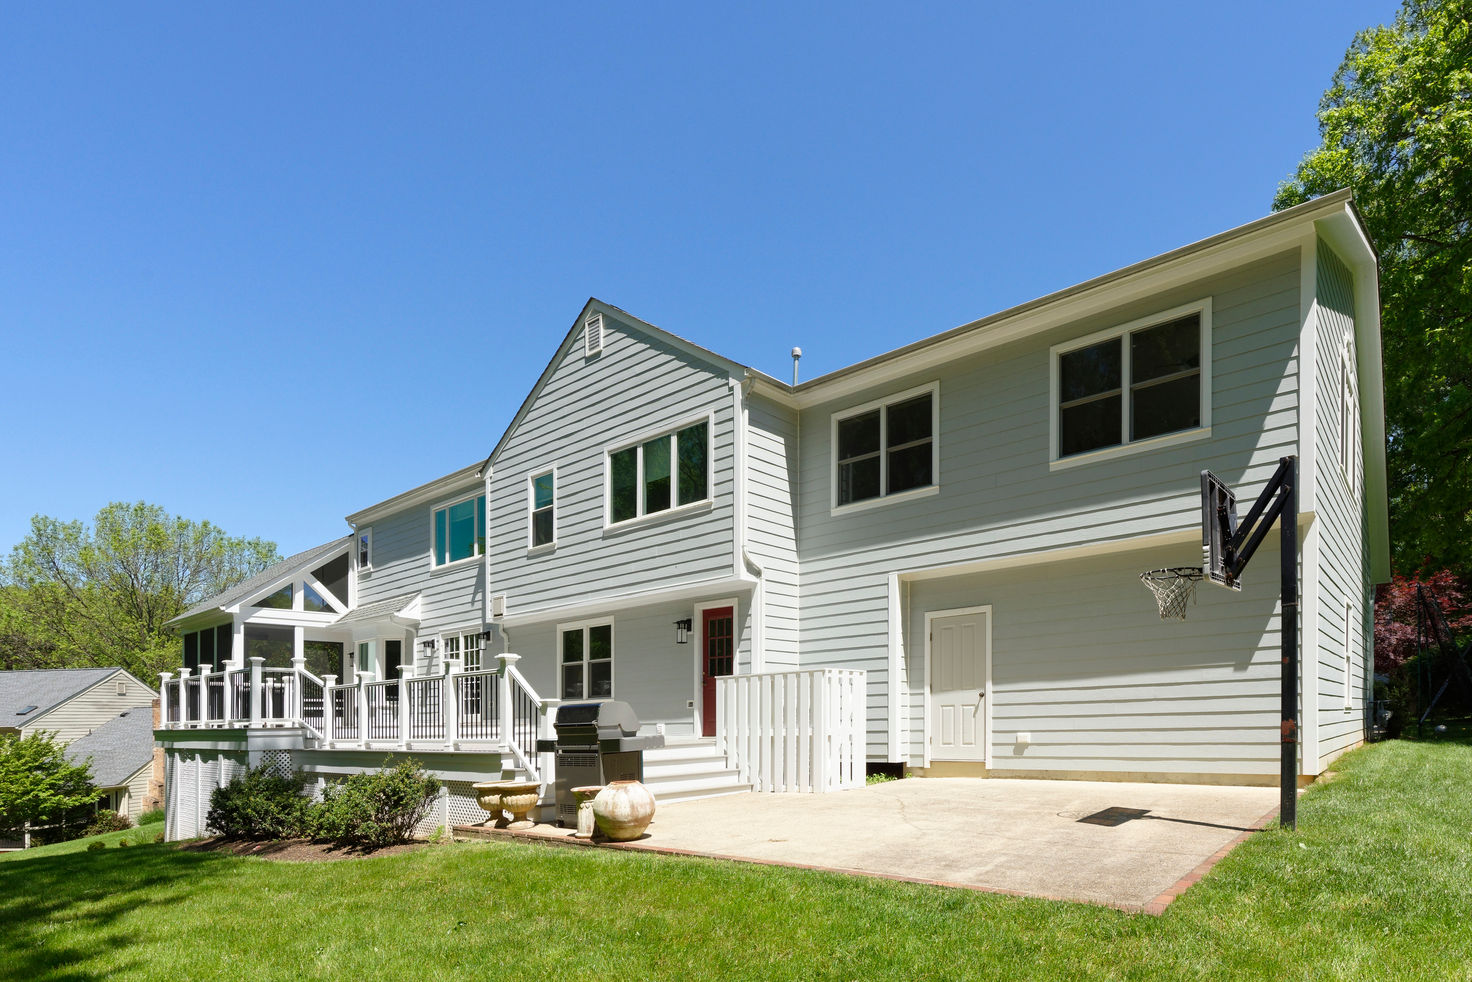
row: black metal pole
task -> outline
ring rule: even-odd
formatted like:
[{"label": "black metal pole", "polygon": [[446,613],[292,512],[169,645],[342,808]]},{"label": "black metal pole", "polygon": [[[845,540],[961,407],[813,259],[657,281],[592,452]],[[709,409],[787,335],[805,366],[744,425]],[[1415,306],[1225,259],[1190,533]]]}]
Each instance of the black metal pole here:
[{"label": "black metal pole", "polygon": [[1289,829],[1296,829],[1298,730],[1299,716],[1298,707],[1299,663],[1297,620],[1298,610],[1297,561],[1298,555],[1296,457],[1291,456],[1280,459],[1280,471],[1284,476],[1282,487],[1283,505],[1279,515],[1281,539],[1281,736],[1280,826]]}]

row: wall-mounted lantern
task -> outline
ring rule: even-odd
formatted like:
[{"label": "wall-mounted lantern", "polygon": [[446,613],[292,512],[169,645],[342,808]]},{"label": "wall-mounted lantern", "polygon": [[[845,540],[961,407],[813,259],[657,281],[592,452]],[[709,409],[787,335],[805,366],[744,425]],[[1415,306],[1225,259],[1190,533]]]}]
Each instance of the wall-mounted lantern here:
[{"label": "wall-mounted lantern", "polygon": [[685,619],[679,620],[673,623],[676,629],[676,644],[685,644],[689,643],[692,622],[690,618]]}]

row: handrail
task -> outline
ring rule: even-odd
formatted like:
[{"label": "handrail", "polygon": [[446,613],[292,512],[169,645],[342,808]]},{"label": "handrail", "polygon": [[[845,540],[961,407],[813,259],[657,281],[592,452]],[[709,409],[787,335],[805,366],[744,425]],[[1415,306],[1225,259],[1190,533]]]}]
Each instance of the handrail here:
[{"label": "handrail", "polygon": [[505,709],[504,743],[531,780],[540,782],[542,778],[537,760],[536,745],[538,725],[545,703],[512,662],[504,667],[511,696]]}]

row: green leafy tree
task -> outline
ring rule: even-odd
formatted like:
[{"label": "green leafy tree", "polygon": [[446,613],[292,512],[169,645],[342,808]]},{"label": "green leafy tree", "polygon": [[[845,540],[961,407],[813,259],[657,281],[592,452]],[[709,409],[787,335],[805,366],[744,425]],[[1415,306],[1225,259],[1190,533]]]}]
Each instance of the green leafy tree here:
[{"label": "green leafy tree", "polygon": [[1274,208],[1284,208],[1341,187],[1351,187],[1380,259],[1390,504],[1394,562],[1406,574],[1432,560],[1466,578],[1472,573],[1472,375],[1472,170],[1472,41],[1467,0],[1406,0],[1393,24],[1359,32],[1321,100],[1318,117],[1322,141],[1277,193]]},{"label": "green leafy tree", "polygon": [[73,764],[65,755],[63,746],[55,741],[51,732],[37,731],[21,737],[13,733],[0,734],[0,839],[20,839],[28,827],[45,826],[65,821],[78,810],[94,803],[102,793],[92,785],[89,766]]},{"label": "green leafy tree", "polygon": [[169,514],[158,506],[142,503],[111,503],[99,511],[91,526],[38,515],[31,520],[31,532],[13,551],[0,572],[0,665],[6,668],[89,667],[119,665],[145,680],[179,663],[177,641],[163,626],[188,606],[224,590],[280,559],[274,543],[260,539],[231,537],[209,522],[196,522]]}]

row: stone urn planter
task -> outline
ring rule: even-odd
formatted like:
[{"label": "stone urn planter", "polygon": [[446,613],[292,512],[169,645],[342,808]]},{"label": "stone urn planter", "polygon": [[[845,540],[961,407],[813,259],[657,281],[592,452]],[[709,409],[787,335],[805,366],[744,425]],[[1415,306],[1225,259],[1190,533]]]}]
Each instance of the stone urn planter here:
[{"label": "stone urn planter", "polygon": [[479,806],[489,813],[489,818],[482,824],[493,827],[502,827],[507,823],[503,816],[502,793],[504,782],[478,782],[471,786],[476,795]]},{"label": "stone urn planter", "polygon": [[602,785],[592,785],[571,788],[577,806],[575,838],[589,839],[593,837],[595,826],[595,819],[592,807],[592,803],[597,794],[604,790]]},{"label": "stone urn planter", "polygon": [[501,783],[501,805],[504,810],[510,813],[511,821],[506,827],[512,830],[532,829],[536,823],[528,818],[528,814],[537,804],[541,785],[537,782],[520,782],[513,781]]},{"label": "stone urn planter", "polygon": [[617,780],[604,787],[593,800],[592,809],[598,830],[610,841],[630,841],[640,837],[652,820],[656,804],[654,796],[642,783],[632,780]]}]

